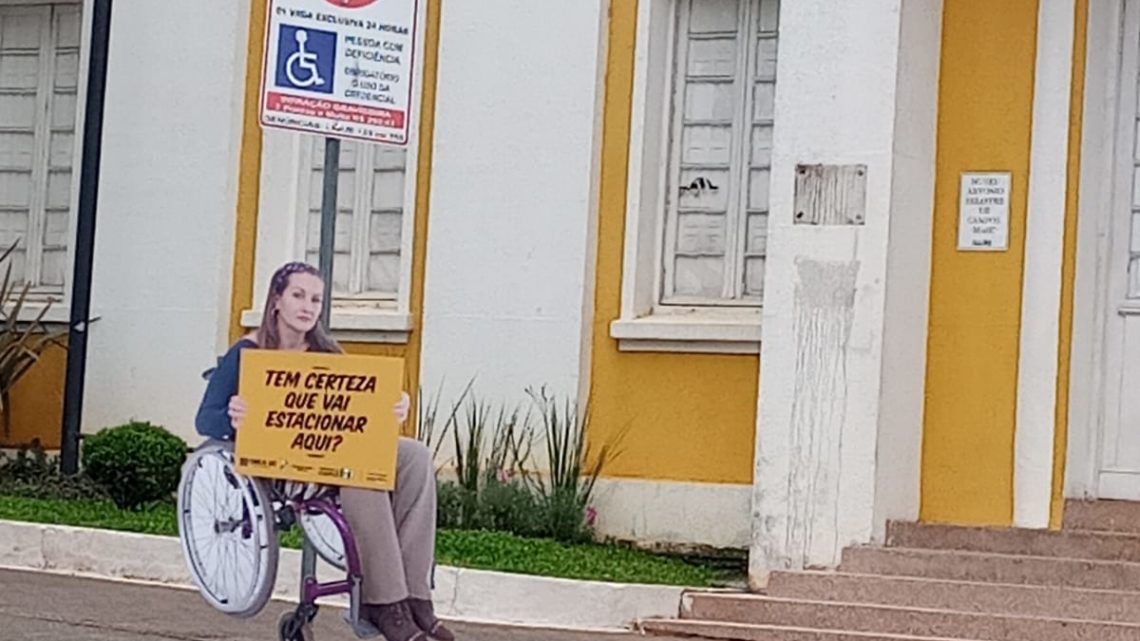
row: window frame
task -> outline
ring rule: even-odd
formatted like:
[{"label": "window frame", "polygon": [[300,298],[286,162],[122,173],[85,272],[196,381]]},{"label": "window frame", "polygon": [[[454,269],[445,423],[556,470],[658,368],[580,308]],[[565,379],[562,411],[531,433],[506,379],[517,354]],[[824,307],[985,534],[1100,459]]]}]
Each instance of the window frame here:
[{"label": "window frame", "polygon": [[678,0],[645,0],[638,5],[627,187],[620,316],[610,324],[610,333],[622,351],[661,351],[706,353],[759,354],[763,305],[722,305],[662,304],[669,179],[673,166],[671,161],[673,120],[674,66],[677,62]]},{"label": "window frame", "polygon": [[[82,149],[84,132],[91,31],[92,0],[0,0],[0,7],[75,6],[79,13],[79,34],[75,93],[76,105],[73,127],[71,174],[68,202],[67,244],[62,287],[31,287],[20,314],[20,320],[34,320],[50,304],[42,321],[51,324],[61,324],[70,322],[70,304],[73,287],[74,258],[80,179],[82,171]],[[42,159],[45,178],[42,198],[46,198],[46,176],[50,171],[50,157],[37,157],[33,162],[38,164]],[[41,246],[34,251],[37,256],[43,251]],[[28,256],[25,260],[30,261],[32,250],[30,246]],[[46,121],[50,132],[50,112]]]},{"label": "window frame", "polygon": [[[324,139],[316,135],[262,128],[258,204],[252,308],[241,311],[240,320],[244,328],[255,328],[261,324],[262,307],[272,272],[285,262],[305,259],[305,248],[311,157],[304,152]],[[415,222],[419,213],[417,207],[421,106],[423,93],[426,2],[417,4],[416,34],[413,68],[413,94],[405,161],[403,207],[400,244],[400,267],[397,291],[395,297],[359,296],[337,296],[332,300],[330,329],[338,340],[368,343],[406,343],[413,328],[413,319],[410,308],[414,251]]]}]

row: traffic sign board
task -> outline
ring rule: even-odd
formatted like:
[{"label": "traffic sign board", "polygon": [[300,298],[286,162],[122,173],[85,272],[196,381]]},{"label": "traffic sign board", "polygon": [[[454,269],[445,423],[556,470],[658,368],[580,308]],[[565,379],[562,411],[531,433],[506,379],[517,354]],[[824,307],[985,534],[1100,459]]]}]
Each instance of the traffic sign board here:
[{"label": "traffic sign board", "polygon": [[263,127],[300,131],[345,139],[356,139],[401,146],[408,144],[413,98],[417,0],[271,0],[267,22],[260,105],[260,121]]}]

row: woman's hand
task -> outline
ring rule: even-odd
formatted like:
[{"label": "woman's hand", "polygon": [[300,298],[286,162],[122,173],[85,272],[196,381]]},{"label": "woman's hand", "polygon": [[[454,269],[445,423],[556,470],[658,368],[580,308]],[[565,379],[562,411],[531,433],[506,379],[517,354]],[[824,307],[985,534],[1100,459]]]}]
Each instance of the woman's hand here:
[{"label": "woman's hand", "polygon": [[228,412],[231,422],[232,428],[236,431],[240,426],[246,415],[248,408],[247,403],[241,398],[235,395],[231,397],[228,407]]},{"label": "woman's hand", "polygon": [[410,409],[410,397],[406,392],[402,392],[400,400],[395,404],[394,409],[395,416],[399,424],[405,423],[408,417]]}]

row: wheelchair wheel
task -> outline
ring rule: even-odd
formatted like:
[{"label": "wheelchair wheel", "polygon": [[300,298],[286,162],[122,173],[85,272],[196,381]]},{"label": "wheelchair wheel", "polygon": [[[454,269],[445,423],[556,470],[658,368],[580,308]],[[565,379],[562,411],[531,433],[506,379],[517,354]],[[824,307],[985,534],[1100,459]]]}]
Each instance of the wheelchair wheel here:
[{"label": "wheelchair wheel", "polygon": [[330,518],[320,513],[305,513],[298,516],[298,523],[320,558],[342,572],[347,570],[343,541],[339,531]]},{"label": "wheelchair wheel", "polygon": [[278,624],[278,635],[279,641],[314,641],[314,637],[311,625],[312,616],[305,616],[298,612],[285,612],[279,617]]},{"label": "wheelchair wheel", "polygon": [[195,583],[203,597],[216,609],[236,617],[250,617],[260,612],[270,598],[276,578],[279,551],[272,505],[263,482],[240,475],[235,469],[231,443],[209,443],[192,454],[184,466],[177,497],[179,536],[185,560]]}]

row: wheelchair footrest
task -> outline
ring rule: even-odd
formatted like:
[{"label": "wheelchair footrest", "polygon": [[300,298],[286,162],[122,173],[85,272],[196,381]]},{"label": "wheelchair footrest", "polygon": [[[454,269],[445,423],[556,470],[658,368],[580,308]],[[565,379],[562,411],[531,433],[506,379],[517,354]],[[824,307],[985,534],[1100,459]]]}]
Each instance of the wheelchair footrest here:
[{"label": "wheelchair footrest", "polygon": [[351,618],[350,612],[346,611],[344,615],[345,622],[349,624],[357,638],[362,639],[370,639],[380,637],[380,631],[373,625],[367,621],[361,620],[354,623]]}]

